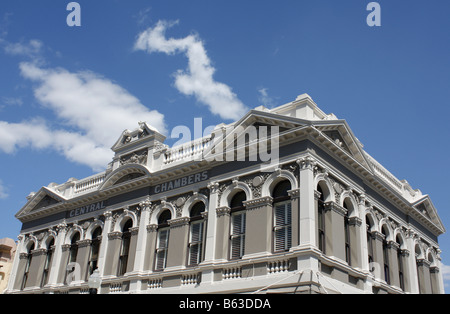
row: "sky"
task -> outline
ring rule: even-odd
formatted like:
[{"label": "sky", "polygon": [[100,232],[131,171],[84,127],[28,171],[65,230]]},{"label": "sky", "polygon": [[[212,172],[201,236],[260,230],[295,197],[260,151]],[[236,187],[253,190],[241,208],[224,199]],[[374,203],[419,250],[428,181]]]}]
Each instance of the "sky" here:
[{"label": "sky", "polygon": [[[249,110],[261,105],[271,108],[290,102],[302,93],[308,93],[325,113],[332,113],[346,121],[367,152],[398,178],[407,180],[412,187],[430,196],[447,230],[450,225],[450,212],[445,197],[448,192],[450,116],[450,2],[446,0],[377,1],[381,9],[380,26],[369,26],[367,22],[369,0],[261,0],[257,1],[213,0],[167,1],[79,0],[79,20],[74,17],[74,9],[67,10],[68,0],[1,0],[0,9],[0,237],[16,238],[22,225],[14,216],[26,203],[26,196],[53,182],[60,184],[73,177],[81,179],[102,171],[112,159],[111,147],[125,129],[136,130],[139,121],[145,121],[168,137],[166,144],[171,145],[178,140],[172,130],[181,125],[194,130],[194,119],[201,118],[204,127],[235,121]],[[445,234],[439,237],[446,289],[450,290],[450,261],[450,236]],[[79,26],[68,26],[79,21]]]}]

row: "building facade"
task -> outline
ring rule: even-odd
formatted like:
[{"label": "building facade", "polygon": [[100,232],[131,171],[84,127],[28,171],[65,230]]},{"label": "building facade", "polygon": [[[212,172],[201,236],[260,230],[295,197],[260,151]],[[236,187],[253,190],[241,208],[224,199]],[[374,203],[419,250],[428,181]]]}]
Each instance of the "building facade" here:
[{"label": "building facade", "polygon": [[98,268],[102,281],[100,293],[391,293],[444,293],[438,238],[445,229],[429,197],[414,189],[404,180],[399,180],[367,153],[346,122],[322,111],[308,95],[304,94],[288,104],[272,109],[257,107],[232,124],[218,126],[208,136],[171,148],[164,144],[165,137],[143,122],[136,130],[124,132],[112,148],[115,154],[106,171],[81,180],[71,179],[62,184],[51,184],[28,196],[28,203],[15,215],[23,224],[7,293],[88,293],[88,277]]},{"label": "building facade", "polygon": [[2,294],[7,287],[13,263],[13,261],[16,249],[16,244],[14,240],[9,238],[0,239],[0,294]]}]

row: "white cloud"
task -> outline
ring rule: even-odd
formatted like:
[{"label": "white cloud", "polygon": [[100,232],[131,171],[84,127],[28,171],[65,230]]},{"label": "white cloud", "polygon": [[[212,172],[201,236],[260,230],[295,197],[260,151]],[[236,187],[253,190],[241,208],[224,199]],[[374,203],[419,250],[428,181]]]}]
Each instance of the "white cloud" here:
[{"label": "white cloud", "polygon": [[15,123],[0,121],[0,150],[6,153],[13,153],[20,147],[31,147],[37,149],[52,149],[64,155],[68,160],[87,165],[97,171],[105,167],[112,157],[111,147],[119,137],[125,129],[134,129],[138,127],[138,121],[144,121],[161,132],[166,132],[163,115],[142,105],[139,100],[120,86],[105,78],[88,71],[73,73],[61,68],[53,69],[44,69],[33,63],[24,62],[20,64],[21,75],[35,83],[34,92],[35,98],[46,108],[54,112],[58,119],[58,125],[51,127],[46,121],[37,119]]},{"label": "white cloud", "polygon": [[7,194],[6,189],[1,179],[0,182],[0,200],[2,199],[6,199],[9,195]]},{"label": "white cloud", "polygon": [[26,43],[18,42],[20,43],[12,43],[6,42],[4,49],[5,53],[9,54],[10,55],[21,56],[36,57],[39,53],[40,55],[43,45],[43,43],[39,40],[33,39]]},{"label": "white cloud", "polygon": [[260,103],[266,107],[271,108],[276,107],[276,102],[273,98],[269,96],[267,88],[260,88],[258,91],[259,95],[258,99]]},{"label": "white cloud", "polygon": [[179,70],[174,74],[175,78],[175,86],[182,94],[190,96],[195,96],[198,101],[206,105],[212,113],[218,115],[224,119],[238,119],[244,115],[248,109],[237,97],[232,91],[230,87],[225,84],[215,81],[213,77],[215,70],[208,56],[203,43],[198,36],[192,34],[180,39],[166,38],[165,33],[167,29],[173,26],[176,22],[159,21],[154,27],[142,32],[138,37],[135,44],[135,50],[143,50],[149,53],[160,52],[170,55],[178,53],[184,53],[188,59],[188,70]]},{"label": "white cloud", "polygon": [[443,277],[444,283],[444,287],[447,293],[450,293],[450,266],[445,265],[441,263],[441,270]]}]

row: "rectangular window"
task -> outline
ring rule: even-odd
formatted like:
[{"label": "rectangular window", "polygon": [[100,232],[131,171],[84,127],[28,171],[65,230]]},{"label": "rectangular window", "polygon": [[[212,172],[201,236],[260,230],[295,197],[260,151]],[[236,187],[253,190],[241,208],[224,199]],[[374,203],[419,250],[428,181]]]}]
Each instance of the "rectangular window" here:
[{"label": "rectangular window", "polygon": [[231,243],[231,259],[237,259],[241,258],[244,254],[245,248],[245,239],[246,219],[246,215],[245,211],[239,211],[232,214],[231,219],[231,235],[230,239]]},{"label": "rectangular window", "polygon": [[189,265],[197,265],[201,262],[203,247],[203,236],[204,220],[200,221],[196,221],[191,223],[190,228],[189,252]]},{"label": "rectangular window", "polygon": [[291,223],[292,219],[291,208],[291,200],[288,201],[274,204],[274,252],[286,251],[290,249],[292,245],[292,230]]},{"label": "rectangular window", "polygon": [[165,268],[166,267],[167,255],[168,248],[169,234],[170,229],[168,228],[163,228],[158,231],[157,247],[156,252],[156,270],[161,270]]}]

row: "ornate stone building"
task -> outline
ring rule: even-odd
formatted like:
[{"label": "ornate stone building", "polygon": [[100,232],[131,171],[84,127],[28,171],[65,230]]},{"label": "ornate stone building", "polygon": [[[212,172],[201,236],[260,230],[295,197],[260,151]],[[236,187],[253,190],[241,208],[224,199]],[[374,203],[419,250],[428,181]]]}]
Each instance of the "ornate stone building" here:
[{"label": "ornate stone building", "polygon": [[102,279],[100,293],[415,293],[444,293],[438,239],[445,229],[429,197],[414,189],[404,180],[399,180],[367,153],[346,122],[333,115],[322,112],[308,95],[304,94],[288,104],[270,110],[263,107],[255,108],[235,123],[218,126],[209,136],[172,148],[164,144],[165,137],[144,123],[139,123],[139,129],[124,132],[112,148],[115,155],[106,171],[81,180],[71,179],[62,184],[51,184],[28,196],[28,203],[15,215],[23,224],[7,293],[88,293],[87,279],[97,267]]}]

